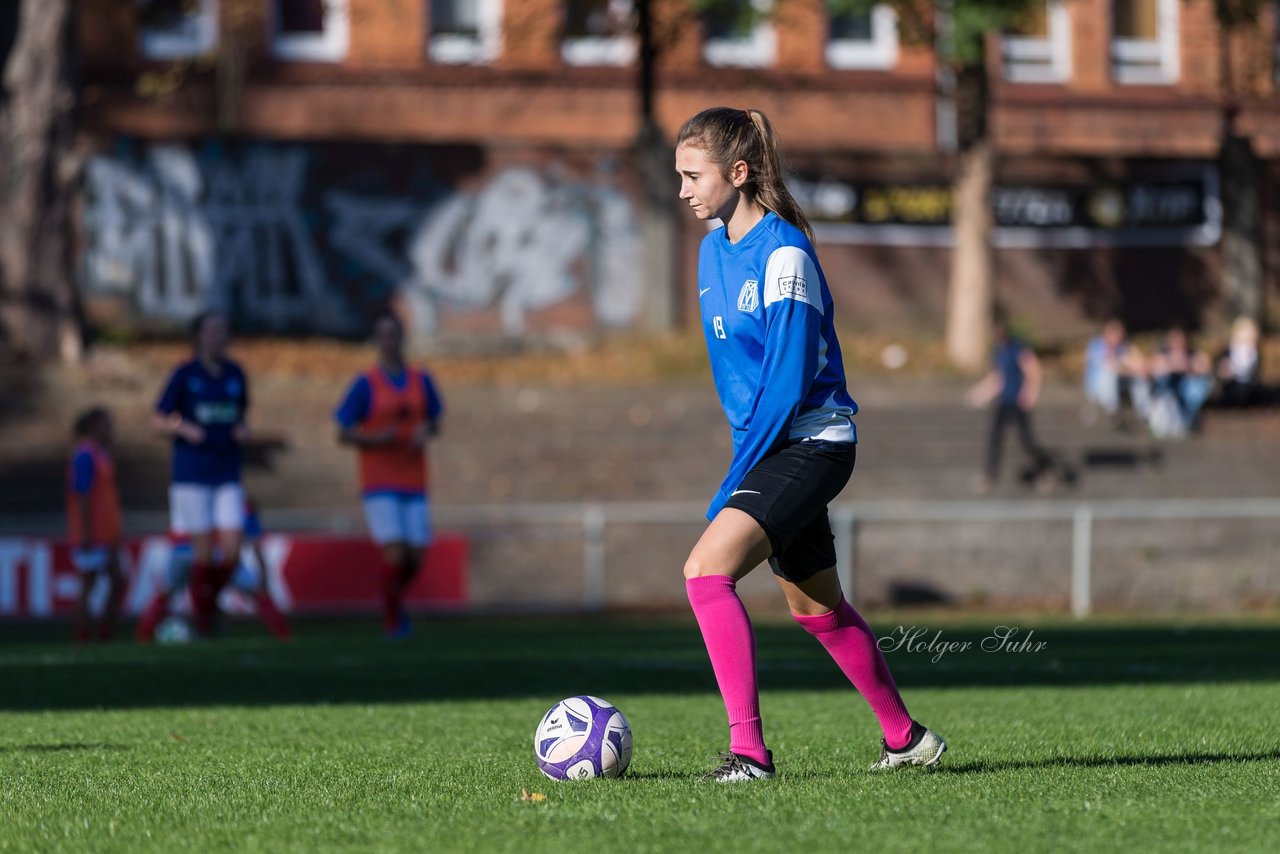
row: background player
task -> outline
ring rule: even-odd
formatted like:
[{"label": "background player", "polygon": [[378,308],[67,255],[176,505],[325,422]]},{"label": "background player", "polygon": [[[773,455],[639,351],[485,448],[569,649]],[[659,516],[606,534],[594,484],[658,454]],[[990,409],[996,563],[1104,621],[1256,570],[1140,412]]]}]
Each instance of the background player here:
[{"label": "background player", "polygon": [[425,559],[431,540],[428,491],[429,479],[426,446],[428,439],[438,434],[444,405],[429,373],[409,366],[404,357],[404,330],[398,318],[388,312],[375,320],[374,341],[377,348],[377,364],[353,380],[335,413],[341,443],[356,447],[364,511],[372,539],[381,547],[384,558],[382,585],[384,630],[389,637],[404,637],[411,629],[403,604],[403,595]]},{"label": "background player", "polygon": [[678,133],[676,157],[680,194],[700,220],[721,220],[725,225],[709,233],[701,244],[697,287],[715,386],[732,429],[734,454],[728,474],[707,513],[710,522],[685,564],[686,591],[705,642],[730,723],[730,751],[708,778],[721,783],[774,777],[772,754],[765,746],[759,703],[753,630],[735,583],[767,559],[798,623],[817,638],[874,711],[885,735],[881,755],[872,770],[937,763],[946,743],[910,717],[869,626],[842,596],[827,506],[845,486],[854,468],[856,436],[852,417],[858,409],[847,390],[829,290],[817,262],[808,222],[785,186],[773,129],[761,112],[717,107],[690,118]]},{"label": "background player", "polygon": [[[175,369],[157,402],[154,420],[157,430],[173,439],[173,465],[170,492],[171,533],[179,537],[189,537],[193,553],[190,584],[195,630],[201,637],[211,634],[217,595],[230,578],[240,556],[245,498],[241,483],[241,444],[249,437],[245,419],[249,403],[247,378],[239,365],[225,356],[229,334],[225,318],[217,311],[205,311],[190,324],[195,356]],[[150,607],[139,626],[140,639],[155,629]]]},{"label": "background player", "polygon": [[243,533],[247,550],[251,552],[257,569],[248,565],[244,560],[240,560],[230,581],[232,587],[254,602],[259,617],[273,635],[280,640],[291,639],[291,632],[288,624],[271,597],[267,574],[267,565],[261,546],[263,531],[255,502],[248,497],[245,504]]},{"label": "background player", "polygon": [[72,560],[82,580],[75,634],[77,642],[87,642],[93,637],[90,598],[100,580],[105,580],[108,586],[106,602],[97,631],[97,638],[104,641],[111,639],[124,592],[124,581],[119,561],[121,529],[121,507],[116,483],[114,463],[109,453],[112,441],[112,421],[106,409],[92,408],[78,417],[74,426],[75,446],[68,465],[66,489],[66,508]]}]

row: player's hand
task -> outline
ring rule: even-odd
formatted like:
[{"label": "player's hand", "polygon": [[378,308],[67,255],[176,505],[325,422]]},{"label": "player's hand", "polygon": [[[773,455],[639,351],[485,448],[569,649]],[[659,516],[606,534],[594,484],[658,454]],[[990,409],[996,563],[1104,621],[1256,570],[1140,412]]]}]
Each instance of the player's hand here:
[{"label": "player's hand", "polygon": [[206,437],[205,430],[198,424],[184,420],[179,422],[174,429],[175,434],[191,444],[199,444],[203,443]]},{"label": "player's hand", "polygon": [[409,445],[411,449],[415,451],[420,450],[425,447],[430,434],[429,424],[425,422],[414,429],[409,440]]},{"label": "player's hand", "polygon": [[388,428],[381,431],[366,433],[362,437],[362,444],[368,447],[383,447],[395,444],[397,441],[397,431],[393,428]]},{"label": "player's hand", "polygon": [[1019,392],[1018,399],[1018,404],[1021,409],[1025,411],[1031,411],[1035,405],[1036,401],[1036,395],[1026,388],[1024,388]]}]

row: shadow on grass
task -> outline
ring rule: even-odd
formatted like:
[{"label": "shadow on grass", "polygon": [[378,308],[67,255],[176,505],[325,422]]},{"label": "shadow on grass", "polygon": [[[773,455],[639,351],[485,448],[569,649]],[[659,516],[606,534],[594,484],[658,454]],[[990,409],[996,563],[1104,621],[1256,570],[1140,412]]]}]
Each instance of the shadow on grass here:
[{"label": "shadow on grass", "polygon": [[[716,685],[699,635],[691,620],[605,616],[586,618],[492,619],[456,618],[419,621],[416,635],[404,643],[385,643],[366,622],[299,622],[297,641],[279,645],[238,624],[229,640],[179,647],[141,647],[128,643],[76,648],[61,639],[66,627],[0,625],[0,710],[279,705],[330,703],[383,703],[525,697],[545,702],[576,693],[616,696],[641,693],[715,695]],[[947,687],[1011,687],[1280,681],[1280,627],[1094,626],[1046,622],[1042,626],[1026,625],[998,651],[982,651],[993,629],[943,626],[940,641],[957,645],[939,657],[936,628],[886,653],[898,684],[907,690]],[[756,631],[760,679],[763,690],[848,690],[848,684],[819,645],[793,624],[761,622]],[[899,627],[877,623],[875,628],[890,641],[901,633]]]},{"label": "shadow on grass", "polygon": [[949,765],[943,764],[930,773],[968,774],[1030,769],[1040,770],[1055,768],[1102,768],[1135,766],[1148,767],[1179,765],[1204,765],[1224,763],[1271,762],[1280,760],[1280,750],[1249,753],[1203,753],[1133,756],[1095,757],[1071,757],[1063,756],[1034,761],[979,761]]},{"label": "shadow on grass", "polygon": [[0,745],[0,753],[9,752],[53,753],[72,751],[121,751],[129,749],[124,745],[104,743],[93,743],[65,742],[64,743],[42,744],[30,744],[6,746]]}]

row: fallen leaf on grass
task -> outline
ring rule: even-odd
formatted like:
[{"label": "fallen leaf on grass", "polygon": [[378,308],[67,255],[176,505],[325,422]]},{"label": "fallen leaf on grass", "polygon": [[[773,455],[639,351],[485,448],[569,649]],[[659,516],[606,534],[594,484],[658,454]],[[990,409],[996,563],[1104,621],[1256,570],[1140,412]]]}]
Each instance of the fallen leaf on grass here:
[{"label": "fallen leaf on grass", "polygon": [[186,740],[185,737],[175,732],[170,732],[169,736],[172,740],[180,742]]},{"label": "fallen leaf on grass", "polygon": [[521,800],[523,801],[542,802],[546,800],[546,795],[539,792],[531,792],[526,788],[522,787],[521,794]]}]

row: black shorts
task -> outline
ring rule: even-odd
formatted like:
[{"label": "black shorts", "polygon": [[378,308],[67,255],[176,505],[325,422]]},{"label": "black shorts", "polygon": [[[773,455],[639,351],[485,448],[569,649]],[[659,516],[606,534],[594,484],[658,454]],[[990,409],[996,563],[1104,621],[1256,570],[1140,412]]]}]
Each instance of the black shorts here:
[{"label": "black shorts", "polygon": [[747,513],[760,524],[768,537],[773,552],[768,562],[775,575],[796,584],[836,564],[834,540],[826,507],[842,490],[850,478],[855,465],[856,444],[819,441],[802,441],[788,444],[764,459],[748,472],[725,505]]}]

